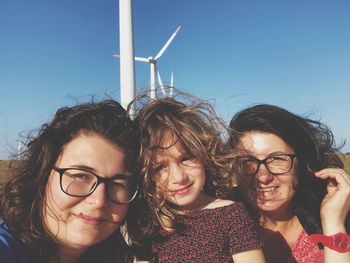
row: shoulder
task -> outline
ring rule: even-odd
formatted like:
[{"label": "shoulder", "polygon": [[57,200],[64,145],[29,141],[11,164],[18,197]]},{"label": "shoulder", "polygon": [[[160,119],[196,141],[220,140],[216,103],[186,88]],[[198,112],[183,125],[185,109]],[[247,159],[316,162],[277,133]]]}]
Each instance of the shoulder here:
[{"label": "shoulder", "polygon": [[225,221],[230,220],[227,218],[234,218],[241,217],[242,220],[245,220],[250,219],[248,212],[244,204],[244,203],[236,201],[220,199],[216,199],[203,210],[202,210],[204,214],[211,214],[216,215],[217,218],[225,218]]},{"label": "shoulder", "polygon": [[227,206],[231,205],[236,202],[231,200],[221,199],[215,199],[214,201],[207,205],[206,209],[211,209]]},{"label": "shoulder", "polygon": [[5,261],[3,262],[13,263],[11,262],[15,263],[22,262],[20,263],[28,262],[25,255],[24,249],[20,247],[20,246],[10,232],[6,223],[2,222],[0,224],[0,251],[1,259]]},{"label": "shoulder", "polygon": [[9,231],[7,226],[6,223],[2,222],[0,224],[0,243],[1,247],[5,246],[9,246],[13,239],[13,237]]},{"label": "shoulder", "polygon": [[243,202],[237,201],[228,200],[224,199],[216,199],[210,204],[206,207],[206,209],[210,209],[229,210],[239,210],[246,211],[246,208]]}]

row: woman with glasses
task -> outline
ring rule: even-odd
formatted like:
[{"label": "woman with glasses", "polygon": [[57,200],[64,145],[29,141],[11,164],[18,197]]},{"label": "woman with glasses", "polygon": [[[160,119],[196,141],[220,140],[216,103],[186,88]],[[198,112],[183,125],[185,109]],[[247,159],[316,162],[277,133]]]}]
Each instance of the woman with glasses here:
[{"label": "woman with glasses", "polygon": [[326,126],[319,122],[298,116],[281,108],[270,105],[258,105],[243,110],[234,116],[230,124],[231,131],[229,143],[238,153],[237,161],[239,170],[237,196],[248,205],[252,216],[255,217],[260,226],[261,236],[265,244],[263,249],[267,262],[305,262],[310,263],[317,262],[350,262],[350,236],[346,234],[350,229],[350,219],[347,215],[350,207],[350,177],[344,170],[331,132]]},{"label": "woman with glasses", "polygon": [[120,230],[126,218],[129,204],[134,198],[137,192],[134,176],[137,143],[132,122],[123,108],[116,101],[108,100],[97,103],[89,103],[59,109],[51,122],[42,126],[36,137],[30,138],[26,149],[12,165],[11,173],[2,188],[0,196],[1,204],[0,216],[3,221],[0,225],[0,262],[57,262],[61,263],[80,262],[131,262],[132,258]]}]

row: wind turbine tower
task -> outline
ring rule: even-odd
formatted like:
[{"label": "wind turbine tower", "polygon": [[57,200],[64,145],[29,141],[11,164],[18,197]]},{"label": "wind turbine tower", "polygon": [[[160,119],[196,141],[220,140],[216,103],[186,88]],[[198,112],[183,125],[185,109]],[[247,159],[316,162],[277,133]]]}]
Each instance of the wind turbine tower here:
[{"label": "wind turbine tower", "polygon": [[132,12],[132,0],[119,0],[119,19],[120,41],[120,92],[121,104],[125,109],[129,103],[134,99],[135,95],[135,83],[134,62],[133,39],[133,35]]}]

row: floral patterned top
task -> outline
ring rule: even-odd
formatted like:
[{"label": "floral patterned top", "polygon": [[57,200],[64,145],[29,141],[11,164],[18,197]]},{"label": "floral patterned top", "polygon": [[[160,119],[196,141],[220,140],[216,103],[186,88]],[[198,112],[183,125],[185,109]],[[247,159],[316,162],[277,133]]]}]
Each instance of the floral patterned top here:
[{"label": "floral patterned top", "polygon": [[229,205],[212,209],[197,210],[187,215],[179,215],[175,218],[185,227],[183,231],[172,233],[162,230],[158,238],[152,243],[152,257],[151,262],[232,262],[232,255],[241,252],[262,247],[262,243],[259,238],[253,222],[250,218],[247,211],[241,202],[235,202]]},{"label": "floral patterned top", "polygon": [[318,248],[317,244],[311,241],[309,236],[304,229],[303,229],[299,236],[298,237],[296,242],[291,252],[291,257],[288,262],[289,263],[323,263],[324,261],[323,255],[323,251]]}]

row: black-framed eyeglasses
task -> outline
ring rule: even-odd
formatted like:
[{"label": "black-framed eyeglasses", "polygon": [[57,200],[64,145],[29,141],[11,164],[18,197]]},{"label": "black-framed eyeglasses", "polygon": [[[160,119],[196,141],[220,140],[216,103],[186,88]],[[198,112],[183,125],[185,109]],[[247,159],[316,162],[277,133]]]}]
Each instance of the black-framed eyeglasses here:
[{"label": "black-framed eyeglasses", "polygon": [[279,175],[287,173],[291,170],[293,165],[293,161],[296,156],[295,154],[286,154],[282,153],[280,154],[276,154],[269,156],[262,160],[258,159],[253,156],[239,156],[238,159],[239,166],[241,170],[243,175],[248,176],[255,176],[259,170],[261,164],[264,164],[267,170],[273,175]]},{"label": "black-framed eyeglasses", "polygon": [[93,193],[100,183],[104,183],[106,186],[106,194],[108,199],[114,203],[119,204],[127,204],[131,202],[137,195],[138,189],[137,185],[131,185],[128,179],[129,175],[123,174],[117,174],[110,178],[105,178],[98,175],[90,171],[82,169],[74,168],[59,168],[55,167],[52,169],[59,173],[60,177],[60,186],[62,191],[66,194],[70,196],[77,197],[85,197],[90,195]]}]

